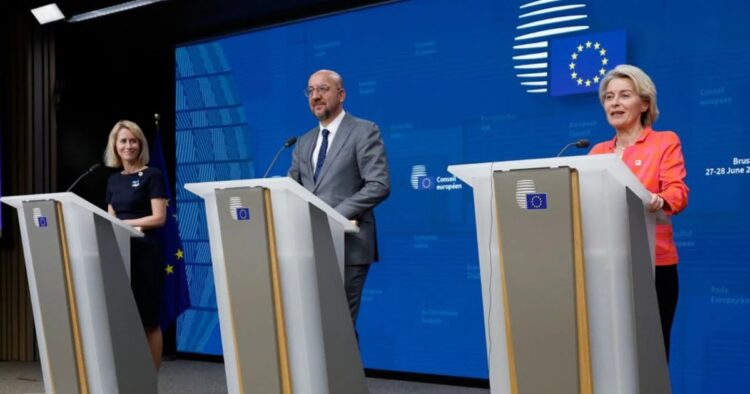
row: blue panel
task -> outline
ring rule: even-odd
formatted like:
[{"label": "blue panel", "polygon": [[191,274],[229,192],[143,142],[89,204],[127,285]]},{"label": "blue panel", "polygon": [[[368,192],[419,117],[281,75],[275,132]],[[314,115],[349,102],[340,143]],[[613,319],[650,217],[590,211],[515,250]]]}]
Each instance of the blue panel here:
[{"label": "blue panel", "polygon": [[[552,43],[576,37],[625,32],[626,61],[646,69],[658,87],[661,116],[654,128],[676,131],[682,140],[691,191],[689,208],[673,220],[680,257],[680,297],[672,340],[671,371],[675,393],[746,393],[750,384],[750,215],[744,208],[750,183],[750,104],[746,92],[750,90],[748,31],[744,16],[750,7],[744,2],[654,2],[635,0],[626,5],[594,0],[556,2],[412,0],[296,23],[176,49],[176,99],[178,183],[256,177],[289,136],[300,135],[316,125],[302,93],[311,72],[324,67],[338,70],[345,79],[347,111],[379,123],[390,159],[393,195],[377,209],[381,262],[373,267],[365,290],[359,328],[363,360],[367,368],[482,378],[488,375],[471,189],[452,178],[445,169],[448,164],[509,160],[553,156],[567,143],[584,137],[598,143],[614,136],[594,92],[559,97],[550,95]],[[179,351],[213,354],[221,353],[205,221],[200,200],[178,188],[177,198],[194,308],[179,320]],[[284,176],[291,160],[286,151],[270,174]]]}]

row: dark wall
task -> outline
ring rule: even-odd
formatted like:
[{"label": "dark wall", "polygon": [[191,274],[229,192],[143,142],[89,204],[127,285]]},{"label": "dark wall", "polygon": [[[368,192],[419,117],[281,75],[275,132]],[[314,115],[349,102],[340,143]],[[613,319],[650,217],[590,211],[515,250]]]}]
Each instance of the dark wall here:
[{"label": "dark wall", "polygon": [[[167,152],[173,152],[173,112],[174,104],[173,73],[174,69],[170,46],[161,41],[99,32],[97,37],[92,39],[87,29],[71,30],[58,35],[57,64],[58,73],[56,90],[58,123],[59,190],[64,190],[82,173],[94,163],[101,162],[109,132],[117,120],[126,119],[139,123],[151,143],[154,130],[153,113],[163,114],[162,128]],[[88,200],[98,205],[103,205],[106,178],[112,172],[101,168],[79,184],[74,191]]]},{"label": "dark wall", "polygon": [[[40,29],[29,13],[15,13],[7,3],[0,3],[0,108],[2,131],[2,183],[4,195],[23,195],[54,192],[56,181],[56,135],[54,101],[52,94],[54,82],[54,52],[55,44],[53,31]],[[0,360],[14,360],[29,361],[37,358],[33,322],[22,249],[15,210],[3,204],[2,211],[4,225],[0,245]]]}]

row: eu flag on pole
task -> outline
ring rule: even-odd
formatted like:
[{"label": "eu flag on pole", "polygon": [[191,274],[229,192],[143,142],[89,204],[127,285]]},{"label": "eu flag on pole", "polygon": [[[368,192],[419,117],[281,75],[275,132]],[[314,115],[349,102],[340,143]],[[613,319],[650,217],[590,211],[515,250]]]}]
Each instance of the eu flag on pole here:
[{"label": "eu flag on pole", "polygon": [[167,202],[167,215],[165,224],[162,230],[164,258],[164,265],[165,277],[160,312],[160,327],[165,330],[174,323],[179,315],[190,307],[190,301],[186,275],[183,250],[176,219],[176,211],[166,166],[163,154],[160,131],[157,130],[151,150],[151,165],[158,169],[162,172],[166,186]]},{"label": "eu flag on pole", "polygon": [[606,73],[618,65],[626,63],[626,30],[617,30],[608,32],[587,34],[553,40],[550,43],[550,95],[559,96],[598,91],[600,81]]}]

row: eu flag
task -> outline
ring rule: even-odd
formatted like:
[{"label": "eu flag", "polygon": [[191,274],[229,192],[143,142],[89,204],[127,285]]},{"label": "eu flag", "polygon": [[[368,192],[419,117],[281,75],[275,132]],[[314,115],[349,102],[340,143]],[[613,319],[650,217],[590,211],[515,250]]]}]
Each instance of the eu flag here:
[{"label": "eu flag", "polygon": [[550,41],[550,95],[559,96],[598,91],[600,81],[606,73],[618,65],[626,63],[626,30],[598,33],[593,33],[558,39]]},{"label": "eu flag", "polygon": [[423,190],[430,190],[435,188],[435,177],[433,176],[422,176],[418,177],[418,189]]},{"label": "eu flag", "polygon": [[236,208],[236,216],[237,220],[244,221],[249,221],[250,219],[250,212],[249,208],[245,207],[238,207],[240,208]]},{"label": "eu flag", "polygon": [[179,315],[190,307],[190,301],[184,261],[184,254],[176,220],[176,211],[163,153],[160,132],[157,130],[150,154],[151,158],[151,165],[162,172],[166,186],[167,204],[167,215],[165,224],[162,230],[164,258],[163,264],[165,276],[160,312],[160,324],[163,331],[174,323]]},{"label": "eu flag", "polygon": [[530,193],[526,195],[526,208],[530,210],[547,210],[547,193]]}]

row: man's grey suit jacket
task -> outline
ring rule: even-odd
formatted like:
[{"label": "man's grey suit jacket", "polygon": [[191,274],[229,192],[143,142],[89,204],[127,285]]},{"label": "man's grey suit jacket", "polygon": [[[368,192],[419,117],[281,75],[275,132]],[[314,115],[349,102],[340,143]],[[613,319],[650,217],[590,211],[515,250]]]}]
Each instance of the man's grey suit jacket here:
[{"label": "man's grey suit jacket", "polygon": [[312,163],[312,156],[320,129],[316,127],[300,137],[292,155],[292,162],[288,175],[351,221],[357,219],[360,229],[359,233],[347,233],[345,241],[345,265],[364,265],[378,260],[375,218],[372,209],[390,194],[390,183],[387,159],[383,143],[378,126],[372,122],[354,117],[346,113],[334,137],[319,175],[317,183],[313,181],[314,167]]}]

